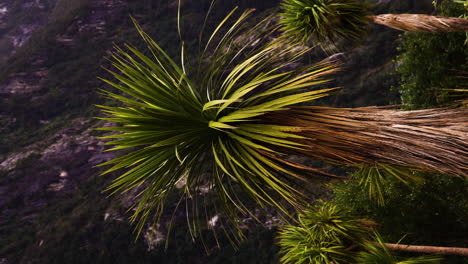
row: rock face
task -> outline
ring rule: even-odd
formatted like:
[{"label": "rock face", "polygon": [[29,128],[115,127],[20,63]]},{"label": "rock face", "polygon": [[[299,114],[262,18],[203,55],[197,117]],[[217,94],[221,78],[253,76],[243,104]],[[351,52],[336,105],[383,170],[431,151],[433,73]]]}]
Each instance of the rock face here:
[{"label": "rock face", "polygon": [[[70,105],[68,99],[63,99],[62,95],[69,95],[73,85],[78,92],[71,96],[79,104],[84,104],[80,101],[95,96],[96,78],[92,76],[91,84],[82,80],[71,83],[67,78],[76,78],[72,72],[63,76],[63,81],[59,83],[51,79],[50,72],[52,67],[55,80],[62,69],[71,68],[77,57],[71,56],[67,51],[82,48],[84,40],[88,41],[87,45],[94,46],[107,41],[106,48],[111,48],[108,24],[120,16],[126,6],[126,1],[116,0],[92,0],[76,1],[86,3],[86,8],[81,7],[80,12],[71,10],[73,15],[57,30],[54,24],[47,23],[54,18],[54,8],[61,2],[67,4],[67,0],[9,0],[0,2],[0,71],[0,138],[15,138],[19,129],[26,129],[31,126],[21,116],[28,116],[19,104],[12,103],[10,108],[4,106],[19,100],[27,107],[34,104],[32,116],[38,111],[49,112],[57,107],[68,110],[60,104]],[[2,239],[15,232],[14,228],[31,226],[52,206],[64,202],[75,195],[79,186],[88,179],[97,175],[99,171],[96,165],[114,158],[114,153],[104,152],[104,140],[96,138],[94,128],[105,124],[94,119],[79,114],[60,121],[46,115],[33,121],[35,124],[26,135],[37,136],[37,140],[32,140],[27,144],[23,144],[12,151],[2,153],[0,147],[0,230],[8,230],[8,233],[2,233]],[[45,39],[33,37],[34,41],[45,41],[47,45],[30,46],[31,36],[39,30],[46,35]],[[30,20],[16,21],[16,15],[34,13],[36,17],[32,24]],[[14,62],[23,61],[24,66],[14,68],[5,67],[7,58]],[[1,240],[0,245],[0,263],[9,263],[12,261],[2,254],[4,246]],[[126,217],[113,214],[108,217],[107,221],[126,220]],[[77,83],[85,87],[90,85],[93,92],[82,92],[77,88]],[[102,50],[99,56],[89,63],[98,64],[106,50]],[[35,245],[46,243],[40,238]],[[21,57],[17,54],[30,54],[30,57]],[[50,99],[56,97],[56,103],[51,103]],[[51,84],[55,85],[51,94]],[[79,65],[78,69],[88,65]],[[33,46],[33,50],[26,50]]]},{"label": "rock face", "polygon": [[[17,52],[18,48],[22,47],[32,37],[33,33],[47,24],[49,18],[50,12],[54,7],[56,0],[52,1],[40,0],[31,0],[21,1],[7,0],[0,4],[0,65]],[[0,81],[0,94],[6,94],[29,93],[40,89],[43,77],[47,74],[47,70],[43,67],[39,66],[36,72],[15,72],[10,75],[8,79]]]},{"label": "rock face", "polygon": [[[0,153],[0,172],[2,176],[0,180],[0,227],[3,219],[14,216],[32,221],[46,206],[64,195],[72,193],[79,184],[97,172],[96,165],[113,158],[115,154],[103,152],[104,142],[92,136],[95,120],[88,118],[77,118],[68,120],[67,125],[38,141],[9,153]],[[49,34],[48,21],[57,19],[52,14],[57,15],[56,6],[66,3],[62,0],[55,1],[45,0],[9,0],[0,2],[0,44],[10,49],[0,49],[0,64],[25,45],[35,31],[42,28]],[[107,35],[106,25],[125,8],[127,2],[120,0],[86,0],[86,11],[68,18],[68,25],[47,40],[49,46],[62,47],[66,50],[68,46],[73,46],[80,42],[84,35],[92,34],[94,41],[98,42]],[[16,97],[29,98],[29,104],[48,99],[40,95],[49,84],[49,70],[51,63],[49,51],[43,48],[32,53],[32,57],[27,60],[28,71],[12,71],[0,80],[0,100],[12,100]],[[17,127],[19,120],[9,112],[3,112],[0,107],[0,125]],[[34,12],[35,20],[16,21],[15,16],[24,16]],[[37,120],[40,129],[51,125],[49,120]],[[68,88],[65,84],[58,89],[66,90]],[[8,134],[10,131],[0,130],[0,133]],[[55,107],[43,102],[46,107]],[[66,57],[62,60],[71,60]]]},{"label": "rock face", "polygon": [[[86,6],[88,11],[85,13],[72,18],[66,21],[57,21],[56,16],[60,15],[56,9],[63,8],[64,3],[53,1],[39,0],[24,1],[21,11],[8,11],[10,5],[0,6],[0,10],[3,10],[4,15],[0,12],[0,24],[2,20],[2,16],[6,20],[20,12],[25,15],[30,12],[34,12],[38,18],[32,23],[18,24],[14,26],[5,24],[6,29],[0,32],[0,65],[10,57],[29,40],[34,32],[41,28],[45,27],[49,21],[52,23],[63,23],[69,25],[62,31],[54,34],[48,41],[48,46],[67,46],[72,49],[80,39],[85,35],[93,34],[96,39],[104,37],[107,34],[106,27],[108,20],[113,20],[115,15],[122,11],[126,6],[126,2],[121,0],[92,0],[80,1],[87,4],[77,5],[73,11],[77,13]],[[48,68],[51,62],[48,55],[37,51],[32,59],[27,72],[10,72],[4,81],[0,80],[0,94],[26,94],[41,90],[47,82],[48,72]],[[50,30],[46,27],[44,34],[50,34]],[[32,49],[36,47],[32,46],[26,49]],[[27,54],[29,51],[22,51]]]},{"label": "rock face", "polygon": [[44,81],[44,79],[47,75],[47,70],[43,68],[42,69],[38,69],[38,71],[33,73],[29,73],[23,72],[12,74],[8,80],[4,85],[0,85],[0,94],[25,94],[33,92],[41,89],[42,87],[41,85]]},{"label": "rock face", "polygon": [[21,1],[9,0],[5,0],[0,3],[0,63],[4,62],[10,56],[15,53],[15,49],[25,44],[30,38],[34,32],[42,27],[47,23],[50,12],[54,7],[57,0],[50,1],[44,0],[25,0]]},{"label": "rock face", "polygon": [[31,221],[49,204],[56,199],[73,192],[80,183],[96,172],[95,165],[113,158],[115,154],[109,153],[104,153],[104,142],[92,136],[93,129],[90,125],[90,120],[76,119],[66,128],[61,130],[40,142],[29,146],[20,152],[10,154],[0,164],[0,169],[3,173],[0,188],[0,227],[3,219],[16,215],[26,220]]}]

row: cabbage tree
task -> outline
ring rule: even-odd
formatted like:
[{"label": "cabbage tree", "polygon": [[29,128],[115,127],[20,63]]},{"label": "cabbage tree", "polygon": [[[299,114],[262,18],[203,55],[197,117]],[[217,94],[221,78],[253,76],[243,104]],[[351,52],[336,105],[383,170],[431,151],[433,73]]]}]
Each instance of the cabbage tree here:
[{"label": "cabbage tree", "polygon": [[206,39],[200,34],[199,55],[187,54],[182,40],[179,61],[175,62],[135,21],[136,28],[149,49],[141,51],[131,46],[116,47],[111,59],[113,66],[111,79],[102,79],[112,87],[101,90],[104,95],[119,102],[119,106],[100,105],[106,117],[101,118],[117,125],[100,129],[116,133],[104,137],[113,147],[109,151],[123,150],[125,154],[100,165],[109,167],[103,174],[116,172],[120,174],[108,188],[113,194],[137,190],[132,219],[137,222],[140,232],[147,222],[158,222],[168,206],[167,200],[175,194],[179,195],[174,204],[185,206],[190,230],[193,236],[199,235],[201,230],[218,211],[224,211],[219,224],[224,227],[231,226],[235,239],[242,233],[242,217],[258,217],[246,202],[248,198],[260,207],[275,207],[287,217],[292,208],[303,210],[309,197],[306,182],[328,178],[341,178],[316,169],[295,163],[288,158],[291,153],[346,166],[359,167],[363,164],[383,164],[467,176],[467,117],[465,109],[438,109],[404,112],[398,110],[372,107],[355,109],[309,106],[300,106],[337,92],[337,88],[323,88],[338,67],[329,61],[305,66],[299,61],[308,50],[289,38],[279,37],[279,27],[271,16],[252,26],[248,21],[252,9],[236,16],[234,9]]}]

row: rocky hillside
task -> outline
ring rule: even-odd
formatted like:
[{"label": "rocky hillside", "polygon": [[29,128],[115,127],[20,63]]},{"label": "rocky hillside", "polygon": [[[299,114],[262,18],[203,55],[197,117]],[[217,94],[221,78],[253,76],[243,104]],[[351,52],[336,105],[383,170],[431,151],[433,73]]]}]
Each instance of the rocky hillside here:
[{"label": "rocky hillside", "polygon": [[46,25],[49,19],[51,9],[55,6],[57,0],[49,1],[34,0],[26,1],[21,1],[7,0],[0,3],[0,63],[4,62],[12,55],[16,52],[16,49],[24,45],[36,30]]},{"label": "rocky hillside", "polygon": [[[104,85],[95,77],[107,75],[101,67],[107,64],[105,59],[113,45],[126,42],[142,46],[128,16],[134,16],[153,37],[172,54],[176,38],[175,21],[177,1],[155,0],[134,1],[124,0],[8,0],[0,2],[0,263],[98,263],[160,263],[196,263],[200,262],[220,263],[227,259],[236,263],[251,259],[254,254],[260,258],[251,263],[271,263],[275,261],[276,248],[272,244],[273,226],[270,219],[270,229],[258,228],[242,246],[239,254],[227,245],[215,250],[207,258],[203,249],[190,243],[183,220],[178,224],[179,228],[165,254],[159,243],[164,241],[164,225],[158,229],[149,229],[135,244],[125,211],[131,197],[109,199],[101,192],[111,178],[98,177],[99,171],[96,165],[111,158],[116,154],[104,152],[104,142],[95,137],[101,135],[93,128],[108,125],[92,117],[99,115],[94,104],[105,103],[96,90]],[[332,99],[329,103],[342,106],[382,105],[398,101],[398,96],[388,88],[396,83],[396,77],[389,75],[393,70],[398,32],[375,26],[362,45],[339,55],[344,63],[344,71],[336,79],[336,85],[345,86],[347,92]],[[188,39],[197,35],[195,25],[200,25],[210,1],[187,1],[183,2],[183,26]],[[430,11],[429,1],[378,1],[375,6],[376,12]],[[226,1],[220,1],[213,16],[218,19],[237,3],[241,8],[256,7],[260,12],[273,12],[279,1]],[[257,252],[250,252],[249,243],[256,243]],[[188,256],[192,256],[191,262],[186,261]]]}]

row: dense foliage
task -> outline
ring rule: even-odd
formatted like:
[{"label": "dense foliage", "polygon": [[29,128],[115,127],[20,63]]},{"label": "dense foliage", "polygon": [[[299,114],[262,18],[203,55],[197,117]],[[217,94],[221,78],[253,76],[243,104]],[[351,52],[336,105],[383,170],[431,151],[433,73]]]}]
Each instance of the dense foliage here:
[{"label": "dense foliage", "polygon": [[[403,39],[399,48],[400,54],[397,59],[397,73],[401,75],[400,88],[401,100],[407,109],[426,108],[447,103],[460,98],[455,97],[456,94],[448,89],[466,88],[465,84],[466,79],[462,78],[468,69],[468,49],[465,43],[466,37],[464,33],[416,33],[408,32],[403,35]],[[458,17],[467,12],[466,7],[460,4],[449,1],[444,1],[438,8],[440,15]]]},{"label": "dense foliage", "polygon": [[[468,183],[465,178],[443,175],[421,175],[425,179],[425,183],[408,185],[395,178],[389,178],[386,183],[383,197],[385,201],[383,205],[378,203],[368,195],[367,190],[362,188],[357,182],[347,182],[336,185],[333,190],[334,194],[333,203],[340,207],[349,209],[353,214],[374,220],[379,224],[378,229],[386,242],[396,242],[403,238],[402,243],[420,245],[448,246],[467,247],[465,235],[468,231],[467,218],[468,220],[468,199],[466,195],[468,188]],[[464,263],[461,258],[455,258],[450,263]]]}]

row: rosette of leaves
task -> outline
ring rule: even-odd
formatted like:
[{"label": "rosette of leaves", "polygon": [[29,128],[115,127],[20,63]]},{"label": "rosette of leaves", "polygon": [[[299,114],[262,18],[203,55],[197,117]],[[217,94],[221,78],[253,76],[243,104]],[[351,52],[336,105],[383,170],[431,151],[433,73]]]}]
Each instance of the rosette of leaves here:
[{"label": "rosette of leaves", "polygon": [[424,256],[403,259],[395,256],[381,237],[374,229],[376,224],[372,221],[364,219],[360,219],[352,214],[348,211],[330,203],[321,202],[316,206],[306,210],[298,216],[298,225],[285,225],[280,231],[278,236],[280,249],[282,256],[280,260],[281,264],[321,264],[325,263],[344,264],[405,264],[440,263],[441,259],[440,257],[428,255]]},{"label": "rosette of leaves", "polygon": [[369,234],[372,230],[374,224],[372,221],[361,219],[351,216],[349,212],[329,203],[322,203],[305,211],[298,215],[298,225],[285,225],[280,231],[278,235],[281,255],[281,263],[286,264],[298,264],[305,263],[309,264],[336,263],[352,263],[358,255],[357,246],[369,239]]},{"label": "rosette of leaves", "polygon": [[335,50],[342,40],[354,43],[362,39],[366,34],[367,26],[370,22],[369,17],[370,13],[368,4],[363,1],[353,0],[346,1],[336,0],[283,0],[281,4],[282,11],[280,14],[281,18],[280,23],[285,34],[299,40],[321,46],[325,50]]},{"label": "rosette of leaves", "polygon": [[[136,27],[149,49],[143,52],[127,45],[123,48],[116,47],[111,59],[114,70],[109,70],[114,79],[102,79],[116,90],[107,89],[101,90],[104,95],[120,102],[120,106],[99,106],[106,115],[103,119],[120,125],[99,129],[119,133],[103,137],[111,140],[107,145],[115,145],[109,151],[127,149],[126,154],[100,165],[111,167],[103,173],[117,172],[121,173],[107,189],[113,193],[125,192],[136,189],[137,193],[131,220],[136,222],[140,232],[147,222],[158,222],[168,206],[167,200],[175,194],[179,196],[177,206],[185,204],[188,223],[192,236],[200,235],[210,218],[220,210],[225,214],[219,221],[223,227],[233,226],[229,233],[235,238],[242,236],[241,216],[257,217],[245,203],[247,196],[261,207],[276,207],[287,216],[290,207],[301,208],[305,199],[300,184],[308,174],[317,175],[318,171],[299,166],[285,160],[283,154],[275,149],[299,149],[305,146],[292,140],[302,137],[294,133],[299,127],[281,125],[281,119],[276,124],[262,122],[261,117],[268,113],[284,110],[291,106],[311,101],[332,94],[334,89],[305,89],[327,82],[324,76],[335,71],[336,67],[332,64],[297,66],[298,60],[307,50],[284,38],[274,39],[278,26],[273,23],[270,16],[253,26],[246,21],[253,10],[246,11],[236,18],[234,9],[217,27],[207,39],[200,37],[199,54],[193,59],[187,60],[183,40],[181,44],[181,62],[177,63],[135,22]],[[207,202],[207,197],[215,197],[216,203]],[[237,189],[243,190],[241,196]]]}]

